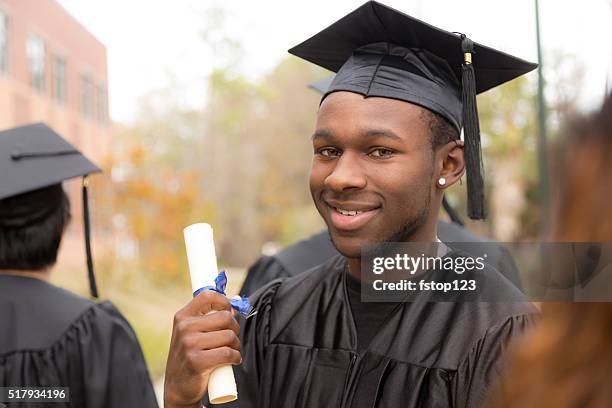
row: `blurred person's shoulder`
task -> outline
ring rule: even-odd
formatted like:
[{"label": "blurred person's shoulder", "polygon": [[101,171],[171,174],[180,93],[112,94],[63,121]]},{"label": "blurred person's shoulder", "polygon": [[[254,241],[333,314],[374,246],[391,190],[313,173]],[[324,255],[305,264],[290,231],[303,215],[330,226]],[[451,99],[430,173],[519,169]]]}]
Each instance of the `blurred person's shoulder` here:
[{"label": "blurred person's shoulder", "polygon": [[113,304],[107,301],[98,303],[39,279],[15,276],[2,276],[0,288],[0,326],[5,334],[0,337],[0,355],[21,350],[42,351],[58,345],[68,338],[79,338],[81,342],[92,333],[112,335],[103,329],[121,325],[131,332],[129,324]]}]

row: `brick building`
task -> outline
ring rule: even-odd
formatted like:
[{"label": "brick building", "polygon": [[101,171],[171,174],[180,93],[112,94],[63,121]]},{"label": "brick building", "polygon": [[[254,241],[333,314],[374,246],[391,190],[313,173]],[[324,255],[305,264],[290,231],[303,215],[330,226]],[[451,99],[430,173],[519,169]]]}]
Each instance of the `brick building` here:
[{"label": "brick building", "polygon": [[[0,130],[32,122],[45,122],[64,136],[101,167],[110,153],[112,133],[112,126],[108,112],[108,85],[106,47],[55,0],[0,0]],[[78,182],[66,183],[72,203],[73,221],[63,251],[75,254],[74,262],[82,260],[82,250],[67,250],[77,245],[82,246],[80,217],[81,213],[80,186]]]}]

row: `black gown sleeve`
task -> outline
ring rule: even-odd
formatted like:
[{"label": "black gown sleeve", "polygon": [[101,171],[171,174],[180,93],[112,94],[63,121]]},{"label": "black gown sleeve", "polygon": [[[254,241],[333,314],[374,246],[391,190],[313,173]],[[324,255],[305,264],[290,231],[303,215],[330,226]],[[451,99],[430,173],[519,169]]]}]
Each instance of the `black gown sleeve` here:
[{"label": "black gown sleeve", "polygon": [[469,408],[480,407],[500,376],[504,365],[508,345],[532,326],[536,318],[535,313],[510,317],[499,324],[493,326],[479,339],[459,365],[452,383],[454,399],[452,407]]},{"label": "black gown sleeve", "polygon": [[115,307],[109,302],[104,302],[96,306],[97,310],[96,316],[81,333],[80,342],[82,346],[84,383],[86,388],[84,393],[87,408],[96,408],[111,407],[115,408],[130,407],[157,408],[158,406],[143,355],[136,336],[130,325]]}]

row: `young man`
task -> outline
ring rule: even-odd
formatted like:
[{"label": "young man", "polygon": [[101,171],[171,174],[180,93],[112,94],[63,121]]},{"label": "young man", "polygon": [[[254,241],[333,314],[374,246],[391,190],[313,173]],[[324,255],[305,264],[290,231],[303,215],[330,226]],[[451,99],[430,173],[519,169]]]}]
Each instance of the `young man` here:
[{"label": "young man", "polygon": [[[97,167],[45,124],[34,124],[0,132],[0,387],[10,387],[21,394],[26,387],[38,387],[39,398],[26,406],[46,406],[91,408],[122,407],[158,407],[142,353],[135,334],[127,321],[110,302],[96,303],[52,285],[48,281],[57,256],[63,234],[70,220],[70,202],[62,187],[62,181],[101,171]],[[90,269],[90,285],[93,297],[97,297],[90,255],[87,249]],[[63,393],[47,391],[47,398],[40,387],[64,387]],[[0,401],[19,403],[19,400],[6,401],[9,396],[5,393]],[[87,209],[85,204],[85,225],[88,229]],[[84,188],[84,204],[87,196]]]},{"label": "young man", "polygon": [[[166,374],[165,407],[199,407],[212,369],[221,364],[234,363],[239,393],[238,401],[227,406],[255,407],[478,407],[498,372],[508,341],[528,326],[536,309],[524,302],[487,303],[463,302],[361,303],[360,295],[361,255],[363,248],[386,242],[437,242],[436,224],[444,190],[459,180],[467,166],[470,217],[484,218],[478,126],[474,95],[531,70],[536,66],[471,42],[465,37],[439,30],[376,2],[369,2],[289,52],[337,72],[320,106],[314,135],[310,187],[315,206],[326,222],[333,244],[342,256],[288,280],[270,284],[251,297],[258,314],[242,323],[239,341],[239,326],[230,314],[227,299],[214,293],[202,293],[177,313]],[[484,274],[501,299],[516,299],[516,289],[493,268]],[[458,135],[463,124],[467,152]],[[223,311],[205,317],[209,310]]]}]

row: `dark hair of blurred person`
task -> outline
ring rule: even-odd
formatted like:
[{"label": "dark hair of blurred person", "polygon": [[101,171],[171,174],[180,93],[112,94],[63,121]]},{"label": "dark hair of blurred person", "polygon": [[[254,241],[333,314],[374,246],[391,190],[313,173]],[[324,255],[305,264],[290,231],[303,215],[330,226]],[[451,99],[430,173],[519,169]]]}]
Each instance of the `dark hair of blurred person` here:
[{"label": "dark hair of blurred person", "polygon": [[67,196],[60,184],[0,200],[0,206],[7,207],[19,206],[21,202],[42,197],[53,190],[61,189],[61,203],[57,208],[53,208],[47,216],[38,223],[28,225],[22,228],[0,228],[0,270],[38,271],[46,269],[55,264],[63,233],[70,221],[70,204]]},{"label": "dark hair of blurred person", "polygon": [[[516,344],[515,352],[510,358],[507,371],[497,393],[490,400],[490,407],[513,408],[549,407],[562,408],[598,408],[612,407],[612,303],[579,302],[575,303],[544,303],[542,309],[542,319],[534,331]],[[557,242],[612,242],[612,217],[608,216],[612,198],[612,93],[606,99],[601,110],[593,114],[574,119],[568,127],[558,151],[553,173],[553,200],[550,238]]]}]

